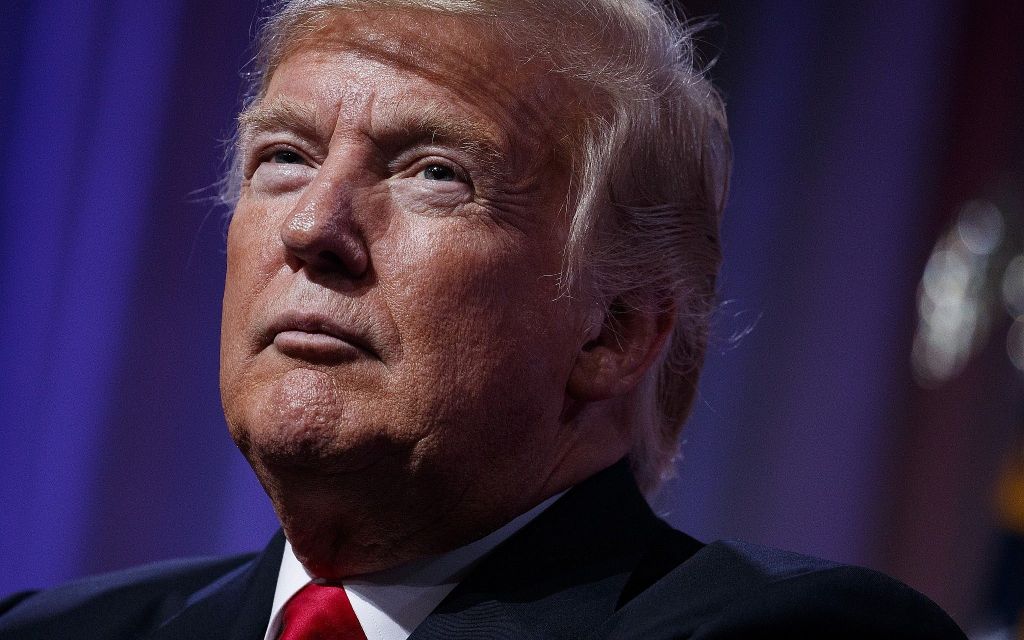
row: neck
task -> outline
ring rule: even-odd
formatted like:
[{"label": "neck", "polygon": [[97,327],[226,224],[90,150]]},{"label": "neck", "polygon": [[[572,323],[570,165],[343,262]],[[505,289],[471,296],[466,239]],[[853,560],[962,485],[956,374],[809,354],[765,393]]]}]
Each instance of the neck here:
[{"label": "neck", "polygon": [[382,463],[344,473],[321,472],[322,466],[272,467],[253,461],[253,465],[269,495],[296,556],[313,576],[331,580],[387,570],[419,559],[445,553],[486,536],[541,503],[618,461],[628,453],[628,440],[610,436],[595,426],[575,422],[564,426],[565,441],[547,450],[559,455],[538,456],[535,451],[523,456],[464,460],[464,464],[438,466]]}]

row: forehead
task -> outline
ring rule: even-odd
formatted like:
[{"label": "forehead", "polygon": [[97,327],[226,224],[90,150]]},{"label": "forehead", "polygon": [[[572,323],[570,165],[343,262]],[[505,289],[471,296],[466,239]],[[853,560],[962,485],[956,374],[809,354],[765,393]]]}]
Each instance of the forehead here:
[{"label": "forehead", "polygon": [[[387,117],[395,111],[428,109],[432,116],[446,115],[458,125],[473,128],[503,143],[528,140],[552,148],[551,140],[563,140],[573,121],[569,114],[575,112],[576,96],[569,81],[549,71],[550,65],[529,56],[529,52],[496,36],[496,25],[475,17],[445,14],[417,9],[331,10],[292,28],[279,63],[272,69],[260,106],[295,98],[316,104],[320,111],[325,104],[339,107],[372,100],[377,115]],[[332,119],[337,114],[318,113],[318,117]]]}]

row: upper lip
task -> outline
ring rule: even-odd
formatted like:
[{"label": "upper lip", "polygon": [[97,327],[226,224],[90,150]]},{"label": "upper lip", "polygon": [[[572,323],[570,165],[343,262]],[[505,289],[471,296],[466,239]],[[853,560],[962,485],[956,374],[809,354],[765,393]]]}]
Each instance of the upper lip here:
[{"label": "upper lip", "polygon": [[301,331],[309,333],[321,333],[335,337],[348,343],[376,359],[380,359],[379,354],[375,348],[373,342],[365,333],[329,314],[314,312],[289,311],[276,315],[270,323],[264,335],[263,346],[270,346],[277,334],[287,331]]}]

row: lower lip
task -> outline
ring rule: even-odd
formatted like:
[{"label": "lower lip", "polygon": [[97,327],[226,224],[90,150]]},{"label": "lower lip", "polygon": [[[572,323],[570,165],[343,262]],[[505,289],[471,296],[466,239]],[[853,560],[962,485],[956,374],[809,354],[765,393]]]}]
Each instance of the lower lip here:
[{"label": "lower lip", "polygon": [[362,357],[366,354],[358,347],[333,335],[321,333],[313,333],[296,330],[278,332],[274,337],[273,344],[283,354],[294,358],[316,362],[332,362],[352,360]]}]

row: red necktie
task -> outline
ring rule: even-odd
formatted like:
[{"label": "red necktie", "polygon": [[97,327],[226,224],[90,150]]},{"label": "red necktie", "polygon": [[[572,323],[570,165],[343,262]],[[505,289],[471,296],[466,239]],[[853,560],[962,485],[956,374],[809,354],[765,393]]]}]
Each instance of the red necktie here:
[{"label": "red necktie", "polygon": [[289,600],[282,609],[282,631],[278,640],[367,640],[343,587],[322,585],[310,583],[304,587]]}]

